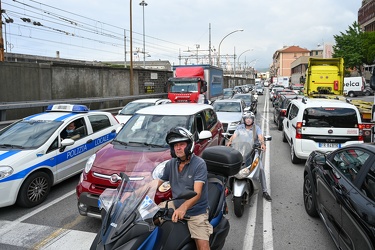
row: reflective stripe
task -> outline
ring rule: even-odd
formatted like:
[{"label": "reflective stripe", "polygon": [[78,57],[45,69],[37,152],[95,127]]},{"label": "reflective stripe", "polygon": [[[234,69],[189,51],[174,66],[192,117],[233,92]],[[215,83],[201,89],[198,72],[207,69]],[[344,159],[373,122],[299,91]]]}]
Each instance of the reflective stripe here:
[{"label": "reflective stripe", "polygon": [[[29,167],[17,173],[15,173],[8,177],[1,180],[0,179],[0,183],[14,180],[18,179],[22,179],[35,169],[43,166],[47,166],[52,168],[60,164],[84,153],[87,151],[100,146],[111,141],[115,137],[116,133],[109,133],[95,139],[90,143],[86,143],[77,147],[71,149],[67,151],[57,155],[51,158],[49,158],[39,163]],[[0,160],[3,155],[7,156],[3,158],[9,157],[14,154],[19,152],[22,150],[13,150],[15,151],[10,151],[0,156]],[[54,160],[50,160],[56,158],[56,165]]]}]

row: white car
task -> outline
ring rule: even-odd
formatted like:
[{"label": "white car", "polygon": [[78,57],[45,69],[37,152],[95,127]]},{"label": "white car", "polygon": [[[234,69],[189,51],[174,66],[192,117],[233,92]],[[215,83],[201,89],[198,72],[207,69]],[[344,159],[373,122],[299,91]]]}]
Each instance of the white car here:
[{"label": "white car", "polygon": [[[98,111],[89,111],[87,107],[83,105],[58,104],[48,106],[46,112],[32,115],[10,125],[0,131],[0,207],[10,206],[16,203],[23,207],[32,207],[44,202],[52,186],[82,171],[88,158],[99,149],[111,141],[116,136],[116,130],[121,126],[111,113]],[[67,126],[74,122],[76,139],[65,138]]]},{"label": "white car", "polygon": [[292,163],[299,163],[301,159],[307,159],[312,151],[318,150],[322,152],[328,152],[352,144],[364,142],[363,135],[363,126],[361,123],[361,117],[357,107],[344,101],[330,99],[312,98],[294,99],[289,103],[283,123],[283,142],[288,142],[291,150],[291,159]]},{"label": "white car", "polygon": [[163,104],[170,103],[171,103],[171,100],[167,99],[153,98],[148,98],[146,99],[141,99],[130,102],[121,110],[120,110],[116,116],[116,118],[119,122],[119,123],[123,125],[124,124],[131,118],[134,113],[140,109],[150,106]]},{"label": "white car", "polygon": [[249,112],[250,108],[246,106],[245,102],[241,99],[226,99],[222,100],[216,100],[212,105],[219,119],[223,126],[224,132],[229,134],[231,136],[234,132],[239,124],[243,123],[243,117],[246,112]]}]

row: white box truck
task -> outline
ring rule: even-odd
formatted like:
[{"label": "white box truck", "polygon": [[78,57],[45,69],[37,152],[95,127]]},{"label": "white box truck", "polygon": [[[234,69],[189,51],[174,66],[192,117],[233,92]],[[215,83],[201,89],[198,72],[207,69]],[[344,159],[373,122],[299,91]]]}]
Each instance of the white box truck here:
[{"label": "white box truck", "polygon": [[343,94],[350,97],[359,96],[365,95],[365,82],[363,78],[364,77],[344,77],[344,85]]}]

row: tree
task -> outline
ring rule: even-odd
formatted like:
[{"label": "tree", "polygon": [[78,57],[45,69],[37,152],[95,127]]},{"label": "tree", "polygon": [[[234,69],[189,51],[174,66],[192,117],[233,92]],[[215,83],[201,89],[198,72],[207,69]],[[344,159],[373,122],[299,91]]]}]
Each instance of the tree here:
[{"label": "tree", "polygon": [[365,50],[364,57],[364,63],[368,65],[375,64],[375,32],[364,32],[364,46]]},{"label": "tree", "polygon": [[354,22],[349,28],[349,29],[345,31],[347,33],[340,32],[340,35],[333,35],[336,43],[333,47],[333,57],[340,57],[344,58],[345,68],[352,68],[352,69],[356,68],[361,76],[362,74],[361,69],[363,64],[365,61],[365,50],[366,52],[365,43],[365,36],[357,22]]}]

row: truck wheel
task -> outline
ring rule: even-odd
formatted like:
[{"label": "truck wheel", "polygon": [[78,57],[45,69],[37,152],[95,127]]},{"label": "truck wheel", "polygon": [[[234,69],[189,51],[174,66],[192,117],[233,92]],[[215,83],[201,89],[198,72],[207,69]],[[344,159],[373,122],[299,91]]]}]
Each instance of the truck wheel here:
[{"label": "truck wheel", "polygon": [[46,198],[50,191],[51,185],[51,180],[48,174],[40,171],[32,174],[25,180],[20,189],[17,200],[17,204],[22,207],[33,207],[43,202]]},{"label": "truck wheel", "polygon": [[365,93],[365,96],[370,96],[371,94],[371,92],[367,90]]},{"label": "truck wheel", "polygon": [[350,97],[354,97],[354,95],[355,97],[354,92],[349,92],[348,95]]}]

